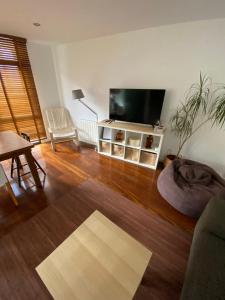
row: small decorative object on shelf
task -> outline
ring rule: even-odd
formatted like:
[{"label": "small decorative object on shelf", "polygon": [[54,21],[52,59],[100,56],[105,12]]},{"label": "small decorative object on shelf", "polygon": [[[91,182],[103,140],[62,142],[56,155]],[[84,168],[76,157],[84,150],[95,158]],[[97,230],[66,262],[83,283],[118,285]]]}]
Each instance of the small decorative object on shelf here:
[{"label": "small decorative object on shelf", "polygon": [[120,130],[116,133],[115,140],[115,141],[119,142],[123,142],[124,140],[124,132],[121,130]]},{"label": "small decorative object on shelf", "polygon": [[145,148],[151,149],[152,148],[153,140],[153,136],[152,135],[148,135],[146,139],[146,140]]},{"label": "small decorative object on shelf", "polygon": [[154,126],[154,132],[162,134],[160,133],[163,133],[165,131],[165,127],[162,125],[158,125],[160,126]]},{"label": "small decorative object on shelf", "polygon": [[139,147],[140,145],[140,141],[141,141],[139,137],[129,137],[128,140],[128,144],[131,146],[135,147]]}]

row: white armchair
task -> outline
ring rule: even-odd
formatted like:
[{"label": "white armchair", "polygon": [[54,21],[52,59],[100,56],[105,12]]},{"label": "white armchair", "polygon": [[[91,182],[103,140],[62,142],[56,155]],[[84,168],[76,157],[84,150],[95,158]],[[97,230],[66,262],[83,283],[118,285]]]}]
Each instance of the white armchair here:
[{"label": "white armchair", "polygon": [[56,152],[56,148],[55,144],[61,142],[71,140],[79,146],[79,141],[78,132],[75,126],[74,125],[69,112],[66,108],[62,107],[52,107],[54,108],[49,108],[45,111],[47,119],[48,125],[48,129],[50,136],[52,148]]},{"label": "white armchair", "polygon": [[10,194],[10,196],[16,206],[18,205],[18,203],[13,191],[9,182],[7,178],[3,169],[2,165],[0,163],[0,187],[5,186],[6,186],[7,189],[9,194]]}]

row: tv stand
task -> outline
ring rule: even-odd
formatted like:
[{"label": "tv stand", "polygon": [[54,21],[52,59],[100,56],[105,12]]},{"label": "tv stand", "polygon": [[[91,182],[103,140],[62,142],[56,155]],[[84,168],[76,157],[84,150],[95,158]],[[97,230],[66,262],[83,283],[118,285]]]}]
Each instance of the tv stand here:
[{"label": "tv stand", "polygon": [[[118,121],[109,123],[104,121],[98,123],[98,153],[122,160],[142,166],[156,170],[162,145],[164,133],[155,131],[152,127],[145,125],[141,125],[133,123],[129,123],[119,122]],[[146,147],[147,141],[150,137],[151,141],[150,146]],[[107,138],[104,138],[104,133],[106,127],[107,133]]]}]

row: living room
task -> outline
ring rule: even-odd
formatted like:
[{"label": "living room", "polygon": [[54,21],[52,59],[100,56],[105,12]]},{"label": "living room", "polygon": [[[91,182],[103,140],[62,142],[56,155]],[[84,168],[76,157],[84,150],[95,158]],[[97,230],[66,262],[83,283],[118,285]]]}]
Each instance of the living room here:
[{"label": "living room", "polygon": [[16,2],[9,1],[2,4],[0,24],[0,219],[0,283],[1,299],[211,299],[225,299],[224,277],[225,197],[225,143],[224,138],[225,120],[224,63],[225,41],[225,3],[221,0],[174,1],[131,0],[117,1],[99,0],[33,1],[21,0]]}]

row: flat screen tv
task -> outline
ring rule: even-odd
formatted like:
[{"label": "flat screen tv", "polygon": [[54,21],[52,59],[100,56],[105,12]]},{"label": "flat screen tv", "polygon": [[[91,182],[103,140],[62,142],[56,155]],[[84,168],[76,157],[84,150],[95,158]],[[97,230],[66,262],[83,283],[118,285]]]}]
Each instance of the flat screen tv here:
[{"label": "flat screen tv", "polygon": [[163,104],[164,99],[165,91],[164,89],[110,89],[110,119],[128,122],[140,123],[154,125],[160,120],[161,112]]}]

